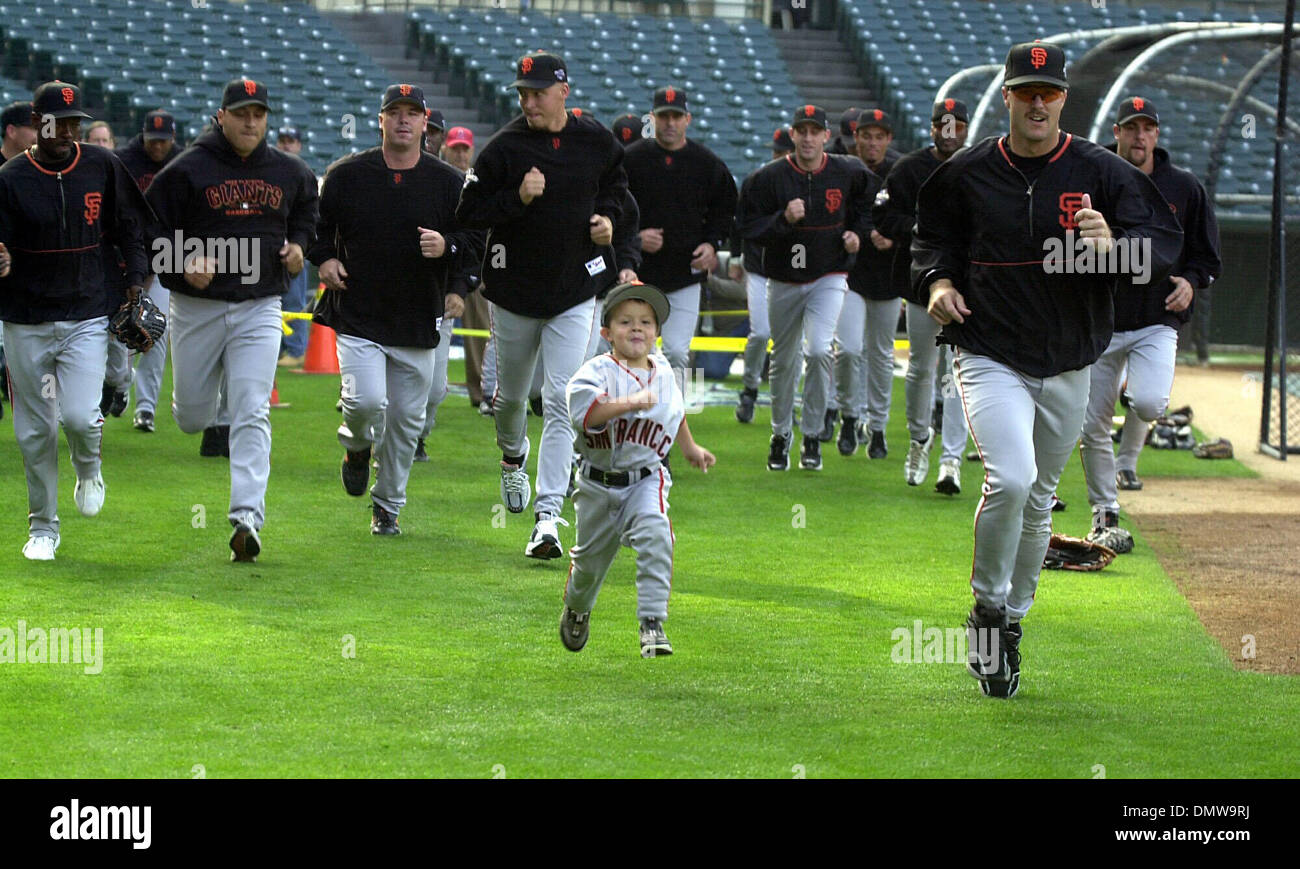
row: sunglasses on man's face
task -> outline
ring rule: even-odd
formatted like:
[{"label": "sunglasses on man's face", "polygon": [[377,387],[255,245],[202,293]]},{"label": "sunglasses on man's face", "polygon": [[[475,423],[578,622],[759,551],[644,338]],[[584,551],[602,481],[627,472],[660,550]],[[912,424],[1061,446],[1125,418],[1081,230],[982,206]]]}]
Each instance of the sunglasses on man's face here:
[{"label": "sunglasses on man's face", "polygon": [[1011,89],[1011,94],[1018,100],[1025,103],[1032,103],[1035,97],[1041,97],[1044,103],[1051,103],[1063,99],[1066,92],[1062,89],[1050,86],[1028,86]]}]

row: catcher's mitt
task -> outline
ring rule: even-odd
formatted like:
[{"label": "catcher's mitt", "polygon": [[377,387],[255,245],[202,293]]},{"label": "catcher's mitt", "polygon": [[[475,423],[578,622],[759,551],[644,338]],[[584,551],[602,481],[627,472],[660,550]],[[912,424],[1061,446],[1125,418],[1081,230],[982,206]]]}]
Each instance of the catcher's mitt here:
[{"label": "catcher's mitt", "polygon": [[1106,546],[1079,538],[1053,533],[1044,561],[1043,567],[1047,569],[1061,569],[1092,572],[1102,570],[1116,558],[1115,551]]},{"label": "catcher's mitt", "polygon": [[1216,459],[1233,458],[1233,449],[1230,441],[1222,437],[1213,441],[1206,442],[1196,445],[1193,451],[1193,455],[1198,458]]},{"label": "catcher's mitt", "polygon": [[113,337],[132,350],[141,353],[149,352],[156,341],[160,340],[166,328],[166,317],[149,297],[141,295],[133,300],[130,296],[112,317],[109,324],[109,330]]}]

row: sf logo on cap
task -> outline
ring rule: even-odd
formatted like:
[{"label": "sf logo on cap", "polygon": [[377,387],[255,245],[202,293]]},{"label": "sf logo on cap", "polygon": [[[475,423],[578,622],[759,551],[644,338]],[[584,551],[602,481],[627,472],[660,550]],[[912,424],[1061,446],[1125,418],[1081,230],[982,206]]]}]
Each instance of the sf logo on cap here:
[{"label": "sf logo on cap", "polygon": [[1031,65],[1036,69],[1043,67],[1047,62],[1047,54],[1046,49],[1039,47],[1031,47],[1030,57]]},{"label": "sf logo on cap", "polygon": [[163,120],[161,116],[155,116],[153,120],[153,125],[155,129],[160,129],[163,125]]},{"label": "sf logo on cap", "polygon": [[71,105],[75,98],[75,93],[72,88],[66,87],[61,89],[61,95],[65,103],[66,104]]},{"label": "sf logo on cap", "polygon": [[815,116],[815,107],[810,105],[804,106],[804,112],[805,116],[810,118]]},{"label": "sf logo on cap", "polygon": [[944,100],[944,107],[946,111],[953,111],[955,104],[955,99],[949,98]]},{"label": "sf logo on cap", "polygon": [[665,92],[665,100],[670,103],[675,102],[676,95],[676,91],[672,88],[668,88]]},{"label": "sf logo on cap", "polygon": [[405,96],[409,96],[411,91],[411,85],[403,84],[399,86],[400,95]]},{"label": "sf logo on cap", "polygon": [[533,58],[529,57],[524,57],[521,61],[521,72],[526,75],[532,72],[534,63]]},{"label": "sf logo on cap", "polygon": [[257,89],[257,85],[255,81],[251,80],[244,80],[243,85],[244,89],[249,96],[255,96]]},{"label": "sf logo on cap", "polygon": [[1135,111],[1142,111],[1144,107],[1145,102],[1143,98],[1138,97],[1133,99],[1133,107]]}]

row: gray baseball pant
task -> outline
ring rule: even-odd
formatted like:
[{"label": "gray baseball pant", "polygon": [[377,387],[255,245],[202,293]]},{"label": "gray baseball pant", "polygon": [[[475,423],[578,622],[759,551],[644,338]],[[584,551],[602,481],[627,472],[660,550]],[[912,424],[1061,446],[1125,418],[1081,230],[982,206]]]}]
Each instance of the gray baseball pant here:
[{"label": "gray baseball pant", "polygon": [[610,566],[621,546],[630,546],[636,553],[637,618],[667,619],[672,576],[674,539],[668,514],[668,498],[672,483],[671,477],[661,466],[656,472],[627,487],[608,487],[584,477],[580,478],[574,497],[577,524],[575,545],[570,551],[571,565],[564,595],[565,604],[578,613],[591,612]]},{"label": "gray baseball pant", "polygon": [[[1166,411],[1173,382],[1178,332],[1169,326],[1158,324],[1141,329],[1114,333],[1106,350],[1091,367],[1091,388],[1080,448],[1091,506],[1119,511],[1116,470],[1136,471],[1138,458],[1147,434],[1147,425]],[[1112,419],[1123,383],[1126,365],[1128,373],[1128,392],[1132,398],[1117,459],[1111,441]]]},{"label": "gray baseball pant", "polygon": [[99,407],[102,392],[108,341],[107,316],[80,321],[61,321],[37,324],[3,323],[3,337],[12,399],[14,432],[25,467],[29,507],[29,533],[35,536],[57,537],[60,529],[57,511],[58,455],[58,427],[61,418],[77,479],[90,480],[99,476],[101,465],[102,416]]},{"label": "gray baseball pant", "polygon": [[421,435],[435,369],[435,348],[390,347],[350,335],[338,334],[337,351],[342,384],[343,421],[338,430],[338,440],[348,451],[361,451],[371,447],[378,466],[370,492],[372,501],[391,514],[398,515],[406,502],[406,488],[418,439]]},{"label": "gray baseball pant", "polygon": [[496,390],[497,376],[497,365],[495,343],[491,334],[491,321],[495,306],[491,302],[487,303],[489,318],[489,336],[486,340],[482,359],[481,382],[482,395],[487,402],[491,403]]},{"label": "gray baseball pant", "polygon": [[768,313],[768,289],[766,277],[752,273],[746,273],[747,304],[749,315],[749,333],[744,352],[744,363],[743,386],[748,389],[757,389],[761,382],[763,366],[771,336]]},{"label": "gray baseball pant", "polygon": [[701,285],[697,282],[683,288],[665,293],[670,305],[670,314],[660,330],[662,341],[662,352],[677,375],[679,386],[684,386],[684,373],[689,364],[690,344],[698,326],[700,307]]},{"label": "gray baseball pant", "polygon": [[567,412],[566,390],[568,382],[584,361],[595,310],[595,299],[589,299],[549,319],[529,318],[493,305],[492,330],[496,347],[497,379],[494,401],[497,442],[504,456],[520,456],[525,450],[527,401],[539,355],[542,359],[545,374],[542,392],[544,413],[541,442],[537,451],[535,513],[560,515],[572,468],[574,434]]},{"label": "gray baseball pant", "polygon": [[908,301],[906,312],[906,321],[909,343],[909,361],[905,379],[905,402],[910,440],[921,441],[927,437],[931,427],[939,349],[935,341],[942,327],[927,312],[926,307]]},{"label": "gray baseball pant", "polygon": [[610,343],[601,337],[601,315],[602,303],[598,300],[596,304],[595,316],[593,316],[591,333],[588,343],[584,361],[602,353],[610,351]]},{"label": "gray baseball pant", "polygon": [[454,327],[454,319],[445,316],[439,319],[440,340],[438,347],[433,349],[432,376],[429,389],[426,395],[427,404],[420,438],[427,439],[436,423],[436,413],[439,406],[445,399],[448,393],[448,366]]},{"label": "gray baseball pant", "polygon": [[941,461],[963,461],[969,434],[968,427],[956,382],[956,376],[952,364],[956,359],[949,344],[939,348],[939,370],[945,371],[940,382],[940,390],[944,399],[942,415],[943,420]]},{"label": "gray baseball pant", "polygon": [[840,346],[835,358],[835,377],[837,404],[841,415],[866,420],[871,431],[883,431],[888,423],[894,366],[893,352],[899,302],[897,298],[884,301],[869,300],[855,292],[846,292],[836,331],[836,342]]},{"label": "gray baseball pant", "polygon": [[795,284],[769,279],[769,320],[772,330],[773,347],[770,374],[772,401],[772,430],[774,435],[790,437],[793,425],[794,392],[799,379],[801,354],[805,369],[800,429],[804,437],[819,437],[824,427],[832,359],[831,342],[847,289],[846,276],[842,273],[831,273],[805,284]]},{"label": "gray baseball pant", "polygon": [[1032,378],[988,357],[958,349],[955,364],[959,389],[973,436],[984,461],[985,477],[974,523],[974,552],[971,585],[977,602],[996,608],[1004,605],[1012,619],[1024,618],[1031,606],[1051,534],[1051,503],[1064,465],[1077,440],[1089,392],[1089,369],[1070,370],[1049,378]]},{"label": "gray baseball pant", "polygon": [[120,392],[128,392],[131,386],[133,372],[130,359],[131,351],[124,344],[117,340],[110,334],[107,342],[106,353],[106,362],[104,382]]},{"label": "gray baseball pant", "polygon": [[[163,335],[148,352],[138,358],[135,370],[135,406],[137,412],[144,411],[155,413],[161,387],[168,349],[170,330],[170,321]],[[170,291],[156,283],[148,290],[148,295],[161,310],[166,311],[170,308]]]},{"label": "gray baseball pant", "polygon": [[215,424],[223,400],[229,414],[231,491],[228,515],[233,525],[242,519],[260,530],[265,520],[265,495],[270,469],[271,432],[269,406],[281,340],[281,297],[271,296],[238,302],[201,298],[175,293],[170,300],[173,351],[173,415],[182,432],[195,433]]}]

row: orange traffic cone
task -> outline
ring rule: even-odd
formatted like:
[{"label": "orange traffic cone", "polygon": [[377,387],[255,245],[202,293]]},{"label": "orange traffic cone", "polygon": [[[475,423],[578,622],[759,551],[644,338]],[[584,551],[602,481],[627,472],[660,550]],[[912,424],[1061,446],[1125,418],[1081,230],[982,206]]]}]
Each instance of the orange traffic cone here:
[{"label": "orange traffic cone", "polygon": [[313,321],[302,371],[309,374],[340,374],[338,363],[335,330]]},{"label": "orange traffic cone", "polygon": [[273,382],[273,389],[270,401],[270,407],[274,409],[279,408],[286,408],[292,406],[288,403],[280,402],[278,391],[278,383]]}]

